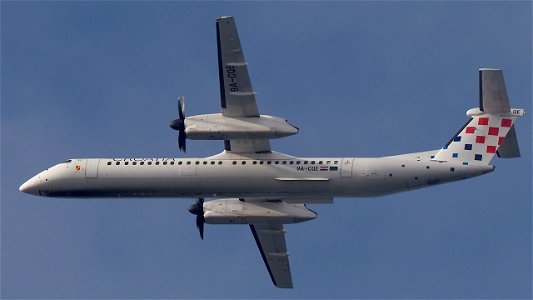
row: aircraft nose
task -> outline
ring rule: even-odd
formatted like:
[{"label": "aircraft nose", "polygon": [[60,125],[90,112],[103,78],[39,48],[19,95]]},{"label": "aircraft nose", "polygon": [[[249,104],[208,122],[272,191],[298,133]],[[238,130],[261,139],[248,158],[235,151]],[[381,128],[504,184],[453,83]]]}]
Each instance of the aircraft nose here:
[{"label": "aircraft nose", "polygon": [[38,184],[34,178],[32,178],[22,184],[19,188],[20,191],[28,194],[35,195],[39,195],[39,191]]}]

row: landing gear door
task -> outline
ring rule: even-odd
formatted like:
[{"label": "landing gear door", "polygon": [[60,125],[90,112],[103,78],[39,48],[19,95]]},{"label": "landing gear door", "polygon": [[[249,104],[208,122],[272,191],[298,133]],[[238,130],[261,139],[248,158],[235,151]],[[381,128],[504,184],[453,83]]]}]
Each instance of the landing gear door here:
[{"label": "landing gear door", "polygon": [[341,162],[341,177],[352,177],[352,171],[354,158],[343,158]]},{"label": "landing gear door", "polygon": [[98,174],[98,168],[100,159],[87,159],[86,163],[85,172],[85,177],[88,178],[97,178]]}]

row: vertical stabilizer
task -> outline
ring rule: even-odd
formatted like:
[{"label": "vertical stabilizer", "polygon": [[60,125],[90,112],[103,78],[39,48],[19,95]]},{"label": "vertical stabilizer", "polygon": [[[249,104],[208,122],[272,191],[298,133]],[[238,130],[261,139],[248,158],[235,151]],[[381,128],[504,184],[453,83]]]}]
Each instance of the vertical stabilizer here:
[{"label": "vertical stabilizer", "polygon": [[510,108],[502,72],[501,70],[493,69],[479,69],[480,87],[480,107],[471,109],[467,112],[467,116],[471,118],[465,125],[435,156],[432,160],[451,162],[465,165],[474,164],[478,165],[481,164],[488,165],[496,153],[501,157],[507,158],[520,156],[514,125],[516,118],[524,114],[523,109],[518,109]]},{"label": "vertical stabilizer", "polygon": [[496,69],[483,68],[479,70],[479,86],[480,99],[479,109],[486,113],[506,113],[510,111],[510,107],[503,76],[502,70]]}]

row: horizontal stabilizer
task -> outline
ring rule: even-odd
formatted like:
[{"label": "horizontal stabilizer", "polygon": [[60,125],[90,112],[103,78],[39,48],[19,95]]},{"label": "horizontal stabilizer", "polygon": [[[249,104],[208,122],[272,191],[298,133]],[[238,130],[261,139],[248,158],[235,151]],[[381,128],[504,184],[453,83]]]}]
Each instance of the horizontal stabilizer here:
[{"label": "horizontal stabilizer", "polygon": [[520,152],[518,144],[517,139],[516,133],[514,125],[513,125],[510,130],[507,134],[502,144],[498,149],[497,153],[498,157],[503,158],[513,158],[520,157]]},{"label": "horizontal stabilizer", "polygon": [[506,113],[510,111],[510,107],[505,85],[502,70],[498,69],[492,69],[484,68],[479,70],[480,98],[480,102],[479,106],[480,110],[486,113]]}]

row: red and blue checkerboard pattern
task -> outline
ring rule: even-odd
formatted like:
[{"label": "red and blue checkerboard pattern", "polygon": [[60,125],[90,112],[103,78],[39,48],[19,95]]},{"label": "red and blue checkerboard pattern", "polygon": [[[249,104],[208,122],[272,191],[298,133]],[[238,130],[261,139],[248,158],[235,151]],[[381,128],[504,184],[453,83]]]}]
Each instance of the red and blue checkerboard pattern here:
[{"label": "red and blue checkerboard pattern", "polygon": [[488,164],[497,151],[499,146],[503,143],[507,134],[515,121],[516,117],[512,116],[504,116],[487,114],[483,114],[478,116],[474,116],[471,120],[459,134],[453,138],[451,142],[437,153],[434,160],[456,162],[463,165],[474,164]]}]

